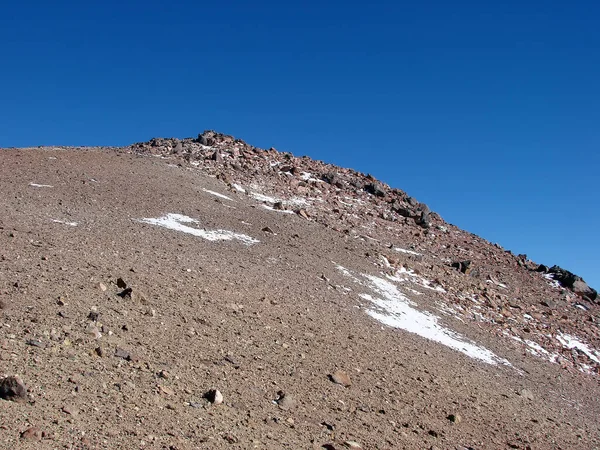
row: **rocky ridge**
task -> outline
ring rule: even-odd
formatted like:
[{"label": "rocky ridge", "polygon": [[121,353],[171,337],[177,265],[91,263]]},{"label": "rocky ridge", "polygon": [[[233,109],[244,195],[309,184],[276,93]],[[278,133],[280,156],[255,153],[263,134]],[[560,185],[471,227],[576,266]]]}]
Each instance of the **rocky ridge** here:
[{"label": "rocky ridge", "polygon": [[[401,267],[416,268],[417,272],[447,291],[444,297],[451,314],[478,322],[490,332],[516,342],[530,352],[563,365],[598,375],[600,354],[569,347],[558,335],[578,335],[577,341],[589,343],[592,348],[600,348],[600,335],[597,324],[600,319],[596,290],[588,286],[582,278],[558,266],[548,267],[529,260],[526,255],[512,252],[447,223],[425,204],[371,176],[353,170],[271,149],[259,149],[231,136],[208,130],[191,139],[157,138],[131,146],[134,152],[172,159],[199,169],[223,181],[233,191],[240,191],[263,202],[269,208],[291,211],[331,229],[354,237],[378,242],[380,246],[375,256],[392,275]],[[394,251],[394,244],[400,241],[406,248]],[[273,197],[263,196],[264,191]]]}]

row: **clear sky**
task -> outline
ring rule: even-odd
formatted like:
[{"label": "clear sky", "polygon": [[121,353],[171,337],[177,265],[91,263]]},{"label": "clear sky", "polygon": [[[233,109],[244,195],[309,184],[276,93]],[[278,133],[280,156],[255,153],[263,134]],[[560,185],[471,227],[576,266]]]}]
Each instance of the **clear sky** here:
[{"label": "clear sky", "polygon": [[190,137],[208,128],[236,136],[254,145],[289,151],[369,173],[423,201],[450,222],[543,264],[558,264],[584,277],[593,287],[600,288],[599,193],[600,145],[600,2],[594,1],[367,1],[119,1],[24,1],[3,2],[0,12],[0,147],[47,145],[124,145],[157,137]]}]

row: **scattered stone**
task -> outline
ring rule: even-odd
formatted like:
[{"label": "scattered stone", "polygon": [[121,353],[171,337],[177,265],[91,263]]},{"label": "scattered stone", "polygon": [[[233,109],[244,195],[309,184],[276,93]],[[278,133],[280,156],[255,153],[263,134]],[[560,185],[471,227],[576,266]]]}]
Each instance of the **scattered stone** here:
[{"label": "scattered stone", "polygon": [[99,330],[98,327],[90,323],[90,324],[87,325],[86,329],[86,333],[91,336],[95,339],[99,339],[103,336],[102,335]]},{"label": "scattered stone", "polygon": [[117,295],[123,298],[127,298],[131,299],[133,290],[131,289],[133,288],[126,288],[121,292],[117,294]]},{"label": "scattered stone", "polygon": [[279,391],[278,394],[279,398],[276,401],[280,409],[285,410],[289,410],[295,407],[296,405],[296,401],[294,397],[290,394],[287,394],[282,391]]},{"label": "scattered stone", "polygon": [[36,339],[28,339],[27,341],[26,339],[26,344],[32,346],[40,348],[45,348],[45,344],[40,341]]},{"label": "scattered stone", "polygon": [[98,321],[99,317],[99,312],[98,312],[96,307],[92,307],[90,312],[88,315],[88,319],[95,322]]},{"label": "scattered stone", "polygon": [[10,376],[5,378],[0,381],[0,398],[6,400],[10,401],[19,402],[26,400],[27,396],[27,389],[22,380],[19,376]]},{"label": "scattered stone", "polygon": [[352,450],[362,450],[363,447],[358,443],[355,441],[345,441],[344,444],[344,446]]},{"label": "scattered stone", "polygon": [[94,350],[97,356],[102,357],[104,356],[104,352],[102,347],[100,346],[98,347],[96,347],[95,350]]},{"label": "scattered stone", "polygon": [[211,160],[221,163],[223,162],[223,157],[220,151],[218,151],[218,150],[214,152],[211,157]]},{"label": "scattered stone", "polygon": [[207,400],[213,404],[218,405],[222,403],[224,399],[222,394],[219,390],[215,389],[211,389],[204,394],[204,398],[208,399]]},{"label": "scattered stone", "polygon": [[68,415],[75,416],[77,415],[77,411],[73,406],[69,405],[66,405],[62,407],[61,411]]},{"label": "scattered stone", "polygon": [[376,182],[369,183],[365,185],[364,190],[371,194],[372,194],[378,197],[383,197],[387,194],[385,188],[381,182],[375,181]]},{"label": "scattered stone", "polygon": [[161,385],[159,385],[159,388],[160,392],[168,396],[172,396],[175,395],[175,391],[171,388],[167,386]]},{"label": "scattered stone", "polygon": [[471,270],[471,261],[469,260],[464,260],[466,261],[462,261],[452,262],[451,267],[455,268],[464,274],[468,274]]},{"label": "scattered stone", "polygon": [[41,441],[43,437],[43,433],[39,428],[35,427],[31,427],[21,433],[20,435],[20,439],[24,440],[33,441]]},{"label": "scattered stone", "polygon": [[106,284],[105,286],[101,281],[99,284],[98,282],[98,287],[102,292],[106,292],[107,290]]},{"label": "scattered stone", "polygon": [[130,361],[131,359],[131,354],[125,350],[121,348],[117,347],[115,351],[115,357],[121,358],[125,360]]},{"label": "scattered stone", "polygon": [[552,278],[560,283],[560,285],[571,290],[582,297],[589,299],[591,301],[595,301],[599,295],[596,290],[588,286],[582,278],[556,265],[548,269],[546,266],[541,265],[535,270],[551,275]]},{"label": "scattered stone", "polygon": [[118,278],[116,282],[118,288],[122,289],[126,289],[127,288],[127,284],[122,278]]},{"label": "scattered stone", "polygon": [[332,375],[331,373],[330,378],[334,383],[339,384],[345,387],[347,387],[351,386],[351,381],[349,375],[345,372],[341,370],[336,370]]},{"label": "scattered stone", "polygon": [[449,414],[447,417],[448,420],[452,422],[457,424],[461,422],[462,421],[462,417],[458,414]]},{"label": "scattered stone", "polygon": [[528,389],[523,389],[518,392],[518,395],[520,395],[520,396],[527,400],[532,400],[534,399],[534,395],[532,391]]},{"label": "scattered stone", "polygon": [[297,214],[308,220],[310,218],[307,212],[304,209],[300,209],[296,211],[295,210],[296,214]]},{"label": "scattered stone", "polygon": [[263,230],[261,231],[273,234],[275,234],[273,230],[269,227],[267,226],[261,229]]}]

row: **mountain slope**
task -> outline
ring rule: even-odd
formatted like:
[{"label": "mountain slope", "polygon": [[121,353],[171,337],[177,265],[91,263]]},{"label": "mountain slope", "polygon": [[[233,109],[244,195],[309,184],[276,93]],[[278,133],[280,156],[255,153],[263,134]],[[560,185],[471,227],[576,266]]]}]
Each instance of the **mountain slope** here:
[{"label": "mountain slope", "polygon": [[[225,135],[207,131],[194,140],[158,139],[119,149],[83,148],[6,149],[1,151],[0,296],[2,303],[2,370],[5,376],[19,375],[29,390],[21,402],[1,401],[2,448],[274,448],[343,448],[357,444],[365,448],[598,448],[598,311],[593,291],[579,286],[576,292],[560,287],[524,256],[514,255],[450,224],[404,193],[360,173],[272,150],[260,150]],[[203,397],[216,388],[225,399],[218,405]]]}]

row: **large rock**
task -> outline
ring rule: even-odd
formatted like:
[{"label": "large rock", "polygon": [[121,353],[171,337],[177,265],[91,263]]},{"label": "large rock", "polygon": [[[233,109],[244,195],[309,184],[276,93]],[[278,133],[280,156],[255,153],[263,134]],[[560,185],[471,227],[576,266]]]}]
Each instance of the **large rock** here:
[{"label": "large rock", "polygon": [[548,269],[541,264],[536,271],[548,273],[552,278],[560,283],[564,287],[571,290],[578,295],[588,299],[591,301],[596,301],[598,296],[597,291],[589,286],[582,278],[556,265]]},{"label": "large rock", "polygon": [[378,182],[379,181],[375,181],[365,185],[364,190],[374,195],[379,197],[383,197],[387,194],[385,188],[382,183]]},{"label": "large rock", "polygon": [[18,402],[23,401],[27,398],[27,389],[20,377],[16,376],[10,376],[5,378],[0,381],[0,398],[6,400]]}]

